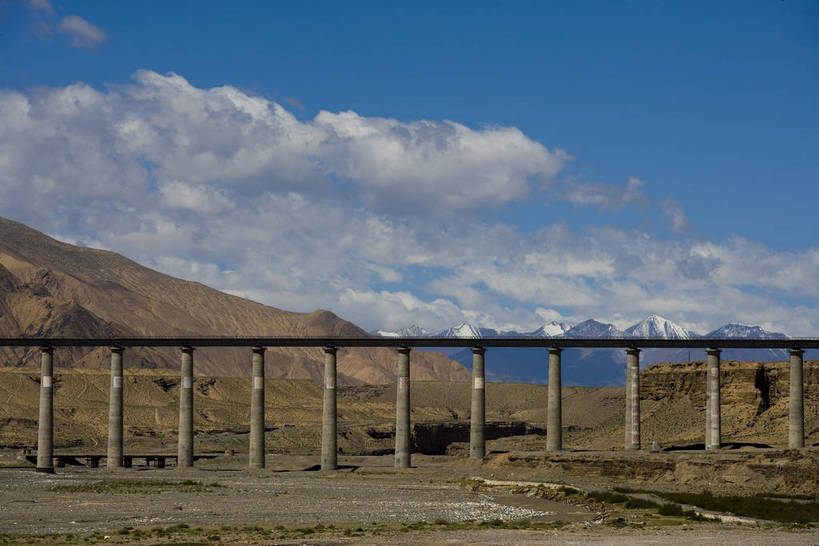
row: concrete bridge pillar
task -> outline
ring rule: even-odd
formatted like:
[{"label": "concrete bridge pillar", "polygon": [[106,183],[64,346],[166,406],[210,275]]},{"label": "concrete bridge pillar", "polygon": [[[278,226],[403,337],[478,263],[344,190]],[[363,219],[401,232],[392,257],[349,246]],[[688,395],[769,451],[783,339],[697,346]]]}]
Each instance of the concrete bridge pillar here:
[{"label": "concrete bridge pillar", "polygon": [[325,471],[332,471],[337,470],[337,455],[338,451],[337,444],[337,351],[336,347],[324,347],[325,358],[322,424],[321,469]]},{"label": "concrete bridge pillar", "polygon": [[485,349],[482,347],[473,347],[473,364],[472,368],[473,382],[471,401],[470,430],[470,458],[483,458],[485,455]]},{"label": "concrete bridge pillar", "polygon": [[253,347],[252,352],[252,379],[249,446],[248,466],[252,469],[265,469],[265,395],[265,372],[264,347]]},{"label": "concrete bridge pillar", "polygon": [[411,464],[410,419],[410,347],[403,347],[398,349],[398,366],[396,408],[396,422],[395,468],[404,469],[409,468]]},{"label": "concrete bridge pillar", "polygon": [[708,356],[707,361],[707,384],[706,415],[706,425],[705,444],[706,450],[719,449],[721,445],[721,414],[720,391],[720,358],[721,350],[717,348],[708,348],[706,351]]},{"label": "concrete bridge pillar", "polygon": [[803,379],[803,350],[796,348],[790,350],[790,375],[789,398],[789,448],[803,448],[805,444],[804,435]]},{"label": "concrete bridge pillar", "polygon": [[626,401],[625,424],[625,442],[624,446],[626,450],[638,450],[641,448],[640,425],[640,398],[639,391],[640,387],[639,356],[640,350],[636,348],[628,348],[626,351],[627,355],[626,372]]},{"label": "concrete bridge pillar", "polygon": [[124,424],[123,426],[123,347],[111,347],[109,406],[108,439],[106,464],[109,470],[123,468]]},{"label": "concrete bridge pillar", "polygon": [[557,451],[562,450],[562,386],[561,355],[562,349],[558,347],[549,347],[548,352],[549,356],[548,379],[547,410],[547,451]]},{"label": "concrete bridge pillar", "polygon": [[54,473],[53,448],[53,390],[54,386],[53,379],[53,347],[41,347],[41,374],[38,431],[38,450],[36,471],[41,472]]},{"label": "concrete bridge pillar", "polygon": [[181,357],[181,372],[179,416],[178,449],[177,468],[188,468],[193,466],[193,455],[194,451],[193,432],[193,347],[183,347]]}]

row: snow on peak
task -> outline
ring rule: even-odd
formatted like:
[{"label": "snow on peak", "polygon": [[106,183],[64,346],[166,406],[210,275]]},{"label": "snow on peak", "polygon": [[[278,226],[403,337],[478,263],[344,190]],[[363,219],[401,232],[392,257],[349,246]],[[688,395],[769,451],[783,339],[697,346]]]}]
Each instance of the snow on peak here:
[{"label": "snow on peak", "polygon": [[602,323],[593,319],[589,319],[576,325],[567,331],[565,335],[568,337],[589,338],[621,338],[628,337],[626,333],[618,329],[612,324],[606,323]]},{"label": "snow on peak", "polygon": [[468,323],[462,323],[457,326],[450,328],[439,333],[436,337],[463,338],[481,338],[482,336],[478,328],[475,327]]},{"label": "snow on peak", "polygon": [[562,336],[571,329],[571,325],[564,323],[559,323],[555,321],[550,321],[539,328],[530,334],[533,337],[557,337]]},{"label": "snow on peak", "polygon": [[626,329],[625,332],[631,336],[645,338],[676,339],[689,339],[693,337],[692,333],[681,326],[656,314],[653,314],[644,320]]},{"label": "snow on peak", "polygon": [[417,337],[424,337],[428,336],[428,332],[423,328],[414,324],[410,326],[402,328],[396,331],[380,330],[374,331],[375,335],[382,337],[402,338]]},{"label": "snow on peak", "polygon": [[428,335],[427,330],[417,325],[414,324],[410,326],[399,330],[400,337],[424,337]]},{"label": "snow on peak", "polygon": [[789,336],[781,333],[769,332],[758,326],[749,326],[740,324],[730,323],[706,335],[707,338],[744,338],[767,339],[785,339]]}]

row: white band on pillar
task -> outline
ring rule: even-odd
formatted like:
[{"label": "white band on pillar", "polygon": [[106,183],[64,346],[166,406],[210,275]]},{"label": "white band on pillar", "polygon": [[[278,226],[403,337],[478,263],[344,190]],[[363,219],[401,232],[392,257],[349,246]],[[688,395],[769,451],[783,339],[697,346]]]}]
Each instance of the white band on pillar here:
[{"label": "white band on pillar", "polygon": [[329,377],[325,379],[325,388],[328,389],[335,389],[336,387],[336,378],[332,377]]},{"label": "white band on pillar", "polygon": [[45,388],[51,388],[52,386],[52,376],[43,376],[42,379],[42,387]]},{"label": "white band on pillar", "polygon": [[399,377],[398,386],[399,390],[404,390],[408,388],[409,386],[409,378],[407,377]]},{"label": "white band on pillar", "polygon": [[122,376],[112,376],[112,388],[117,389],[123,388],[122,387]]},{"label": "white band on pillar", "polygon": [[192,388],[193,378],[188,376],[186,376],[182,378],[182,388],[188,389]]},{"label": "white band on pillar", "polygon": [[260,389],[264,388],[264,378],[262,377],[258,377],[258,376],[253,378],[253,388],[256,389]]},{"label": "white band on pillar", "polygon": [[474,388],[477,389],[484,389],[485,382],[484,378],[480,377],[476,377],[475,379],[474,377]]}]

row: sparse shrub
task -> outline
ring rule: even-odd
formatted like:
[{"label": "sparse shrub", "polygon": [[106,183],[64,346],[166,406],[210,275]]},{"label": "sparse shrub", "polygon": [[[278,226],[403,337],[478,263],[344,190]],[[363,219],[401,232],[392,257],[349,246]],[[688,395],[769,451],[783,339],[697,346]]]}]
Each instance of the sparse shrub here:
[{"label": "sparse shrub", "polygon": [[672,516],[683,517],[683,512],[682,508],[679,504],[673,503],[667,503],[660,506],[657,513],[664,516]]},{"label": "sparse shrub", "polygon": [[638,509],[657,508],[658,504],[652,501],[644,499],[638,498],[629,498],[625,504],[625,508],[630,509]]},{"label": "sparse shrub", "polygon": [[623,503],[629,500],[627,496],[622,494],[603,491],[591,491],[586,494],[586,496],[589,500],[612,504],[616,504]]},{"label": "sparse shrub", "polygon": [[659,495],[675,502],[699,506],[706,509],[732,513],[738,515],[789,523],[806,523],[819,521],[819,502],[797,502],[773,499],[767,494],[763,494],[751,496],[716,496],[707,490],[700,493],[656,493]]}]

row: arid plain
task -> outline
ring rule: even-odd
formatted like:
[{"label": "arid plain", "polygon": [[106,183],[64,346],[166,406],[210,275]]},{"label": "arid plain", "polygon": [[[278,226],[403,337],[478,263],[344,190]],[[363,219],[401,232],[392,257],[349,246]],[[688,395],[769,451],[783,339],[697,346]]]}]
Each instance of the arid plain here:
[{"label": "arid plain", "polygon": [[[26,457],[36,445],[40,381],[37,350],[4,349],[0,354],[0,504],[0,540],[15,543],[119,542],[123,543],[550,542],[650,543],[659,541],[761,543],[815,543],[819,477],[819,362],[805,362],[805,449],[787,450],[788,377],[786,363],[724,362],[722,368],[723,450],[703,453],[705,365],[701,362],[653,365],[641,373],[642,452],[622,452],[625,396],[623,387],[563,387],[564,452],[548,454],[545,449],[546,387],[531,384],[487,383],[488,455],[482,460],[467,459],[470,394],[470,371],[438,352],[412,351],[413,468],[401,472],[393,469],[396,356],[388,349],[339,351],[339,473],[318,473],[322,395],[322,355],[319,349],[270,349],[266,355],[266,470],[246,470],[250,406],[250,351],[197,349],[194,388],[195,452],[213,458],[199,460],[194,470],[149,467],[137,459],[133,468],[114,472],[84,466],[80,456],[52,475],[36,474]],[[290,313],[157,273],[113,253],[75,247],[53,240],[20,224],[0,219],[0,326],[7,335],[69,337],[193,335],[362,336],[364,331],[328,312]],[[175,454],[179,411],[179,354],[176,350],[138,349],[125,351],[124,398],[125,454]],[[103,455],[106,448],[109,379],[107,350],[59,349],[55,351],[55,446],[57,454]]]},{"label": "arid plain", "polygon": [[[0,384],[0,441],[5,447],[0,480],[5,506],[2,529],[7,542],[209,542],[282,543],[392,542],[396,543],[594,541],[609,543],[650,543],[675,537],[688,542],[815,543],[819,536],[802,513],[800,523],[748,516],[733,519],[725,509],[684,507],[706,516],[660,513],[662,505],[675,505],[673,494],[710,492],[718,496],[798,504],[810,511],[815,510],[819,479],[817,396],[810,388],[806,393],[808,449],[787,451],[787,398],[787,382],[771,381],[776,387],[762,397],[758,383],[746,381],[760,373],[776,378],[785,364],[726,363],[724,449],[715,454],[701,451],[704,400],[697,379],[702,364],[654,365],[643,372],[643,424],[645,444],[643,453],[622,452],[623,388],[566,387],[563,398],[566,452],[547,455],[544,430],[546,389],[538,385],[490,383],[486,392],[489,427],[504,436],[490,441],[484,461],[468,460],[464,432],[469,426],[469,384],[465,382],[416,381],[412,385],[415,456],[412,470],[393,470],[394,385],[359,385],[343,387],[339,393],[341,471],[332,475],[318,472],[322,389],[308,380],[267,380],[267,470],[246,471],[250,388],[248,378],[197,377],[195,387],[196,452],[216,457],[197,462],[197,470],[157,469],[142,465],[114,473],[70,464],[52,476],[37,474],[21,459],[22,447],[36,445],[37,373],[27,368],[3,369]],[[175,453],[178,379],[173,370],[132,369],[126,373],[125,405],[126,453]],[[57,376],[56,407],[57,453],[105,453],[108,374],[99,370],[63,369]],[[819,362],[807,362],[806,377],[815,377]],[[649,451],[655,439],[662,451]]]}]

